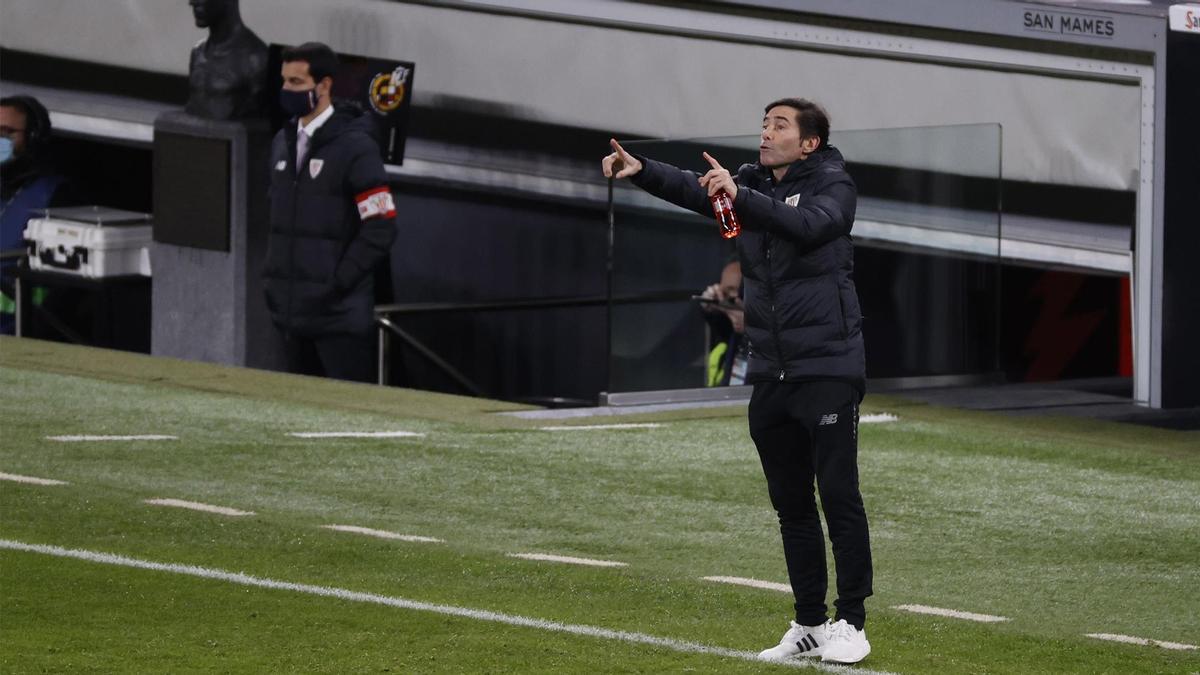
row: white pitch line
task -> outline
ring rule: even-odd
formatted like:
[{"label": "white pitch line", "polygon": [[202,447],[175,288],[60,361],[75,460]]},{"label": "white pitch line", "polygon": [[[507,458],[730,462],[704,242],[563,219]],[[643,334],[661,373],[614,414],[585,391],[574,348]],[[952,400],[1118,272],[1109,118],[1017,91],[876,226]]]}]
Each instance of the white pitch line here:
[{"label": "white pitch line", "polygon": [[58,485],[66,485],[70,483],[59,480],[34,477],[0,472],[0,480],[5,480],[15,482],[47,486]]},{"label": "white pitch line", "polygon": [[529,553],[508,553],[508,557],[539,561],[555,562],[602,567],[625,567],[628,563],[620,562],[549,554]]},{"label": "white pitch line", "polygon": [[1084,636],[1095,639],[1146,646],[1156,646],[1171,650],[1196,650],[1200,648],[1196,645],[1163,641],[1118,634],[1090,633]]},{"label": "white pitch line", "polygon": [[889,413],[880,413],[878,414],[869,414],[860,416],[859,422],[860,424],[881,423],[898,421],[898,417]]},{"label": "white pitch line", "polygon": [[906,604],[902,605],[893,606],[894,609],[922,614],[940,616],[988,623],[1008,621],[1011,620],[1006,617],[976,613],[919,605]]},{"label": "white pitch line", "polygon": [[166,506],[182,508],[193,510],[213,513],[230,516],[244,516],[255,515],[253,512],[189,501],[168,498],[144,499],[144,503],[151,505]]},{"label": "white pitch line", "polygon": [[424,433],[404,431],[385,431],[381,432],[299,432],[289,433],[290,436],[309,439],[338,438],[384,438],[425,437]]},{"label": "white pitch line", "polygon": [[159,435],[149,434],[147,435],[77,435],[47,436],[46,440],[61,442],[78,442],[111,441],[178,440],[178,436],[168,435]]},{"label": "white pitch line", "polygon": [[[738,650],[632,632],[575,624],[569,624],[485,610],[431,603],[338,588],[287,582],[197,566],[155,562],[106,553],[0,539],[0,549],[15,550],[100,563],[217,580],[246,586],[276,590],[284,590],[318,596],[426,612],[542,630],[652,646],[679,652],[704,654],[757,662],[757,652]],[[852,675],[892,675],[884,672],[826,665],[819,662],[799,661],[777,663],[798,668],[815,668],[824,672]]]},{"label": "white pitch line", "polygon": [[783,592],[791,593],[793,589],[789,585],[775,582],[746,578],[727,576],[709,576],[701,578],[702,580],[750,587]]},{"label": "white pitch line", "polygon": [[540,430],[547,431],[563,431],[596,430],[630,429],[649,428],[657,428],[663,425],[656,423],[627,423],[625,424],[578,425],[548,426],[539,427]]},{"label": "white pitch line", "polygon": [[444,540],[436,538],[416,535],[408,535],[357,526],[331,524],[321,526],[322,528],[344,532],[360,534],[386,539],[405,541],[410,542],[433,543],[445,543]]}]

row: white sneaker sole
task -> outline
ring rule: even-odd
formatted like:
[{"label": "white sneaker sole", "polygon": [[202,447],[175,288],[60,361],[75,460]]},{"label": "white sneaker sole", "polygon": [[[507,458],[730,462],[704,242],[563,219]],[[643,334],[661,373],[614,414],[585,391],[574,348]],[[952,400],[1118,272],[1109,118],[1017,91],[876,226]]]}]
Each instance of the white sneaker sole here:
[{"label": "white sneaker sole", "polygon": [[870,653],[870,647],[860,655],[843,656],[833,655],[832,657],[829,655],[822,655],[822,662],[835,663],[849,665],[858,663],[865,659]]}]

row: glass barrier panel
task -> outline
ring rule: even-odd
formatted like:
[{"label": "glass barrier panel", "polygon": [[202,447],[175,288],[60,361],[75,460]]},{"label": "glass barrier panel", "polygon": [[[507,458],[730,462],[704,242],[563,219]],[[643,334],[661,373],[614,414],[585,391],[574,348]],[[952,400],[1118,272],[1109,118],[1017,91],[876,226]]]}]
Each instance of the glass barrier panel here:
[{"label": "glass barrier panel", "polygon": [[[829,140],[843,155],[859,190],[854,229],[856,282],[863,311],[869,378],[988,374],[999,371],[1000,133],[999,125],[964,125],[960,126],[838,131]],[[613,194],[613,302],[610,326],[610,393],[698,388],[735,378],[723,377],[708,364],[722,362],[717,352],[736,331],[731,311],[704,300],[705,289],[737,271],[725,267],[737,259],[736,241],[720,238],[714,217],[694,213],[658,199],[624,181],[615,182]],[[710,167],[701,155],[706,151],[732,172],[758,160],[759,135],[675,140],[630,141],[622,144],[631,152],[701,174]],[[657,302],[628,302],[631,297],[656,293]]]}]

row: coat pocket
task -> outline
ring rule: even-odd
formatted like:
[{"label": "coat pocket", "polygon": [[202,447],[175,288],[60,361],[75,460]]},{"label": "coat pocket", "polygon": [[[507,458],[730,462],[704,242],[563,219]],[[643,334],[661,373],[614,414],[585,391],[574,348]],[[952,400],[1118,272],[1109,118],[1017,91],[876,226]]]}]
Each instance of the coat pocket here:
[{"label": "coat pocket", "polygon": [[849,329],[847,313],[847,304],[841,288],[838,285],[836,281],[832,281],[834,295],[837,297],[837,307],[838,311],[837,322],[841,340],[847,339],[849,335]]}]

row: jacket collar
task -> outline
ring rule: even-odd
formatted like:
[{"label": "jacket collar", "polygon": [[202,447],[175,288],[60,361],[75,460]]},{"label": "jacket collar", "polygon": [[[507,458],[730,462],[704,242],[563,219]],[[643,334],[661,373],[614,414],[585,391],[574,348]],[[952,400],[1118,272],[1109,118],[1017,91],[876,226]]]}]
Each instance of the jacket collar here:
[{"label": "jacket collar", "polygon": [[[824,146],[804,159],[793,162],[789,167],[783,178],[777,183],[781,184],[796,181],[807,176],[823,165],[836,162],[840,168],[844,168],[844,160],[839,150],[833,146]],[[773,172],[760,164],[758,167],[761,174],[765,177],[773,180]]]},{"label": "jacket collar", "polygon": [[[310,140],[310,152],[334,139],[355,126],[365,129],[369,128],[371,120],[358,109],[352,106],[335,105],[330,107],[330,114],[313,134]],[[285,122],[283,129],[289,146],[294,149],[296,144],[299,125],[297,119],[293,118]]]},{"label": "jacket collar", "polygon": [[333,105],[329,105],[325,110],[314,118],[306,125],[302,125],[297,118],[297,135],[301,129],[308,135],[310,139],[314,137],[319,129],[333,116],[335,110]]}]

